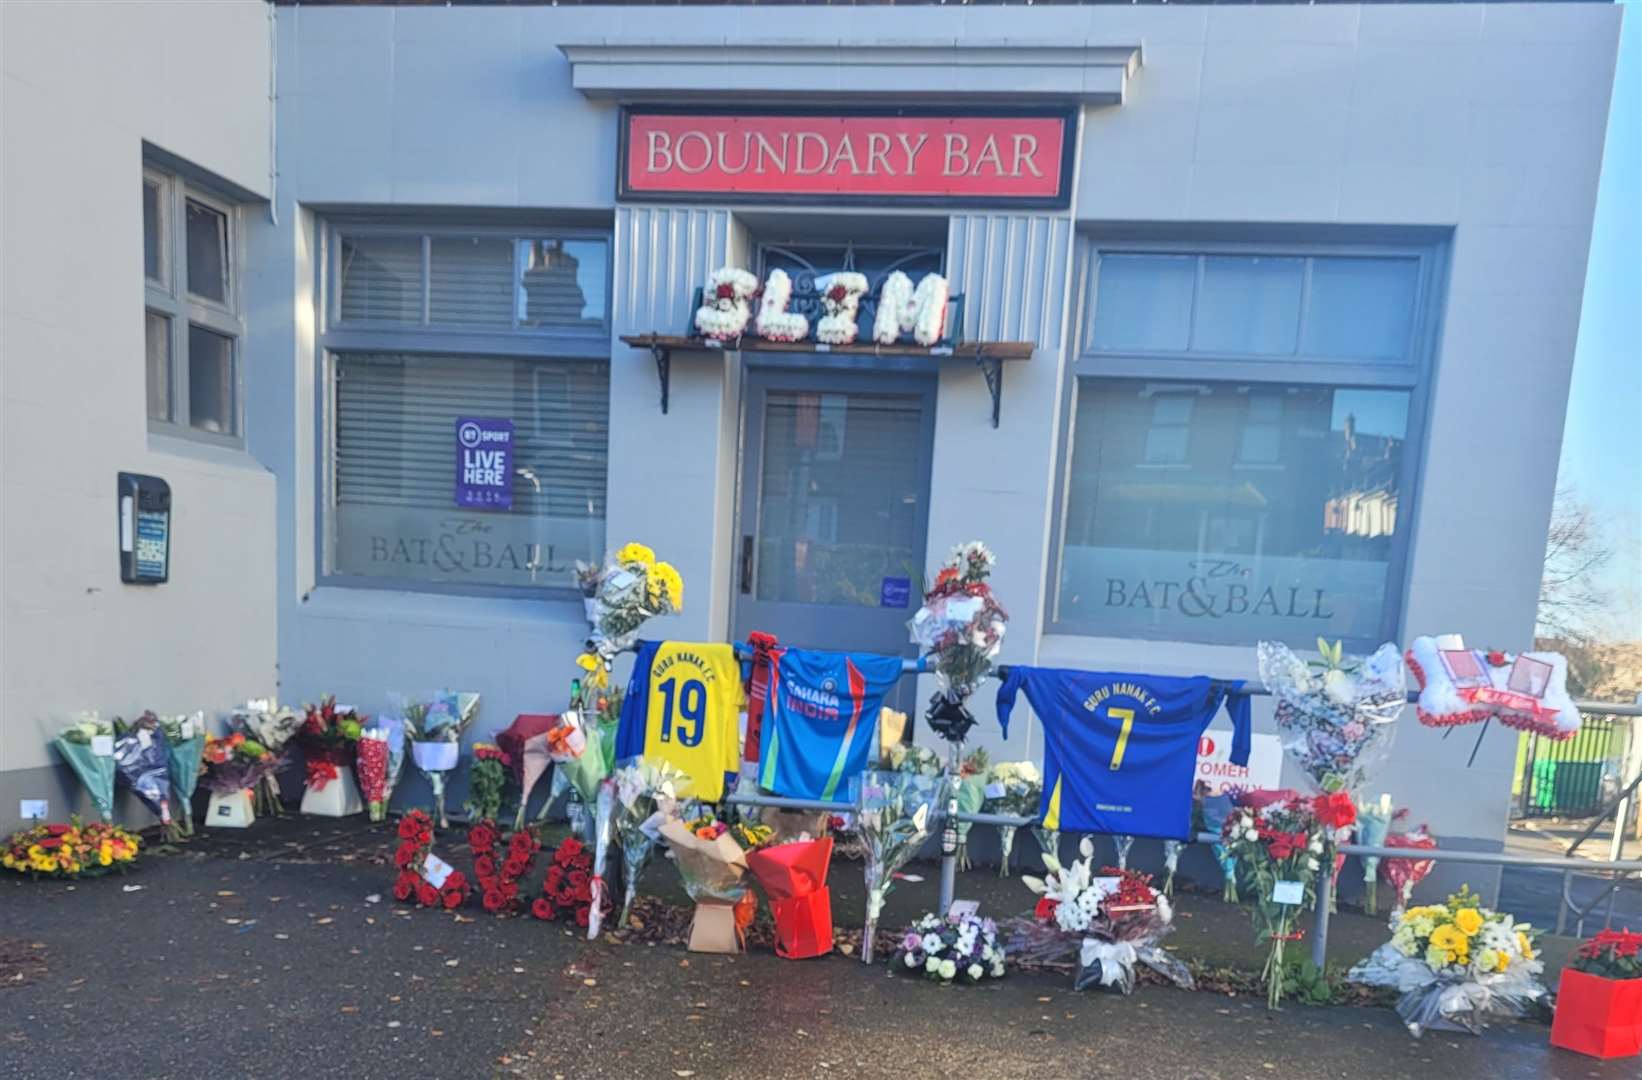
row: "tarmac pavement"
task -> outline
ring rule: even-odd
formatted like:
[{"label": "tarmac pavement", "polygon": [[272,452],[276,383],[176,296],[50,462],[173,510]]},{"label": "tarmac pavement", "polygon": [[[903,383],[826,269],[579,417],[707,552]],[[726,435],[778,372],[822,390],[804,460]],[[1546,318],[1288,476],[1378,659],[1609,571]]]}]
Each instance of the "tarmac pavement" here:
[{"label": "tarmac pavement", "polygon": [[[559,925],[487,916],[475,905],[460,914],[413,911],[392,902],[389,829],[295,818],[194,842],[177,854],[148,854],[132,873],[73,884],[0,878],[0,1077],[17,1078],[267,1077],[429,1078],[719,1078],[1122,1077],[1153,1078],[1339,1077],[1354,1080],[1436,1076],[1637,1078],[1637,1061],[1604,1062],[1550,1049],[1542,1023],[1501,1023],[1479,1038],[1439,1033],[1414,1041],[1386,1008],[1292,1006],[1268,1014],[1262,1000],[1144,986],[1131,998],[1071,992],[1066,976],[1018,973],[980,987],[942,987],[838,955],[794,964],[766,954],[709,957],[668,945],[588,943]],[[1179,930],[1170,940],[1183,956],[1239,965],[1258,958],[1246,916],[1209,895],[1181,896]],[[995,915],[1026,909],[1030,897],[1019,883],[978,869],[960,878],[960,894],[975,896]],[[884,923],[896,926],[932,903],[934,867],[915,867],[927,880],[900,883]],[[1345,912],[1331,941],[1343,960],[1383,938],[1381,923]],[[834,865],[836,922],[859,920],[859,864]],[[644,878],[645,891],[677,896],[676,873],[660,862]]]}]

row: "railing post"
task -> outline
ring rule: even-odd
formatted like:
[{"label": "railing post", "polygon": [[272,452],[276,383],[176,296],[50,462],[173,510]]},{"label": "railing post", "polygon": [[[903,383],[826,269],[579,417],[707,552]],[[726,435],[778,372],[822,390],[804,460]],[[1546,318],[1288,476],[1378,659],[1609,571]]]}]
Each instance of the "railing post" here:
[{"label": "railing post", "polygon": [[1325,968],[1333,888],[1332,859],[1329,864],[1323,866],[1317,891],[1314,930],[1311,954],[1312,964],[1321,971]]}]

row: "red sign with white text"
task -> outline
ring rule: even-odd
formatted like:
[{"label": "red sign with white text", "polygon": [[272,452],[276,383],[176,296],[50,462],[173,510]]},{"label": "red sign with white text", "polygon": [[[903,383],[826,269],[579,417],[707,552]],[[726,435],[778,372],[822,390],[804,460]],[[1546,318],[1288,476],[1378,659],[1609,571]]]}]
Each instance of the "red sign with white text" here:
[{"label": "red sign with white text", "polygon": [[720,197],[742,201],[812,199],[884,202],[971,202],[1045,206],[1066,205],[1071,135],[1069,114],[921,115],[688,114],[631,110],[624,115],[622,185],[623,197]]}]

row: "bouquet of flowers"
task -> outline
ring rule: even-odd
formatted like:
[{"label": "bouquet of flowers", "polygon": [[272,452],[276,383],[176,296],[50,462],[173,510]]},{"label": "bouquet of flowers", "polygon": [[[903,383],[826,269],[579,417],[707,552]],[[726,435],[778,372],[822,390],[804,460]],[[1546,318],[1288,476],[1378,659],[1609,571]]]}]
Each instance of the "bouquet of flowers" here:
[{"label": "bouquet of flowers", "polygon": [[1478,1032],[1486,1016],[1520,1017],[1547,992],[1536,977],[1544,970],[1532,947],[1532,927],[1482,906],[1480,899],[1464,886],[1444,904],[1408,908],[1395,923],[1392,939],[1351,970],[1348,977],[1363,984],[1394,989],[1402,994],[1395,1008],[1413,1036],[1418,1037],[1427,1029]]},{"label": "bouquet of flowers", "polygon": [[1198,793],[1197,798],[1203,821],[1204,831],[1218,835],[1222,838],[1211,843],[1211,850],[1223,875],[1223,901],[1227,903],[1239,903],[1237,886],[1237,859],[1230,853],[1224,839],[1225,824],[1235,811],[1234,800],[1230,794],[1212,795]]},{"label": "bouquet of flowers", "polygon": [[1282,643],[1263,641],[1258,644],[1258,662],[1262,681],[1277,700],[1275,715],[1284,750],[1322,791],[1356,791],[1389,752],[1394,725],[1405,704],[1404,662],[1396,645],[1388,642],[1368,658],[1344,657],[1341,643],[1317,640],[1321,660],[1305,662]]},{"label": "bouquet of flowers", "polygon": [[1001,645],[1009,616],[993,597],[987,581],[995,563],[995,555],[978,540],[955,547],[910,623],[913,640],[928,654],[935,656],[935,670],[941,689],[931,701],[926,719],[933,731],[954,742],[961,742],[975,720],[963,704],[990,670]]},{"label": "bouquet of flowers", "polygon": [[1117,866],[1121,870],[1128,870],[1128,858],[1134,842],[1134,836],[1125,834],[1116,834],[1112,837],[1114,844]]},{"label": "bouquet of flowers", "polygon": [[[513,777],[520,789],[518,806],[513,825],[515,831],[525,828],[528,800],[536,784],[551,764],[548,748],[547,732],[559,721],[556,716],[545,714],[518,714],[508,728],[496,734],[496,744],[505,756]],[[545,803],[540,812],[545,816],[547,807]]]},{"label": "bouquet of flowers", "polygon": [[[657,561],[651,548],[631,541],[609,555],[601,566],[577,561],[576,576],[592,632],[577,662],[584,671],[586,689],[600,692],[608,687],[608,673],[617,654],[633,646],[644,623],[653,617],[682,611],[683,581],[677,570],[666,562]],[[591,702],[583,701],[575,703],[583,707]]]},{"label": "bouquet of flowers", "polygon": [[930,913],[911,925],[904,935],[892,962],[892,967],[920,971],[928,978],[945,983],[959,981],[974,984],[989,978],[999,978],[1005,974],[1005,948],[997,941],[997,929],[993,921],[974,914],[944,917]]},{"label": "bouquet of flowers", "polygon": [[169,775],[167,741],[154,713],[145,711],[137,720],[127,726],[119,717],[114,721],[116,734],[113,748],[118,778],[126,783],[146,806],[160,818],[167,841],[177,839],[181,833],[173,820],[170,807],[171,783]]},{"label": "bouquet of flowers", "polygon": [[1165,896],[1172,896],[1174,880],[1178,869],[1179,856],[1186,846],[1188,842],[1172,839],[1163,839],[1163,849],[1165,872],[1165,879],[1162,891]]},{"label": "bouquet of flowers", "polygon": [[202,753],[205,769],[202,781],[208,790],[220,795],[231,795],[250,792],[258,786],[264,777],[277,770],[281,763],[279,757],[265,746],[238,731],[220,738],[207,737]]},{"label": "bouquet of flowers", "polygon": [[[1041,801],[1042,789],[1041,777],[1035,764],[1029,761],[1001,762],[992,766],[987,775],[982,808],[984,812],[1035,818]],[[1010,860],[1018,826],[998,825],[1001,847],[999,877],[1009,877]]]},{"label": "bouquet of flowers", "polygon": [[612,773],[608,782],[614,793],[613,827],[622,852],[624,896],[619,923],[625,926],[637,893],[638,882],[654,851],[662,823],[675,814],[678,801],[677,793],[689,780],[683,772],[663,761],[639,757]]},{"label": "bouquet of flowers", "polygon": [[392,753],[390,746],[391,735],[383,727],[369,727],[363,729],[356,747],[355,773],[362,799],[372,823],[385,819],[388,799],[388,775]]},{"label": "bouquet of flowers", "polygon": [[1581,945],[1562,973],[1558,989],[1550,1044],[1598,1058],[1634,1057],[1642,1053],[1642,934],[1607,928]]},{"label": "bouquet of flowers", "polygon": [[393,890],[395,898],[402,902],[413,901],[421,907],[455,909],[467,900],[470,890],[466,876],[432,854],[433,824],[429,814],[420,810],[412,810],[401,819],[397,832],[401,842],[395,854],[395,864],[399,871]]},{"label": "bouquet of flowers", "polygon": [[748,846],[756,847],[774,832],[766,826],[730,825],[709,815],[687,822],[672,817],[660,825],[660,834],[667,842],[687,892],[696,904],[688,947],[691,951],[730,953],[741,952],[745,924],[750,922],[757,900],[748,888],[746,855]]},{"label": "bouquet of flowers", "polygon": [[[971,814],[980,812],[984,804],[990,764],[987,752],[978,747],[961,761],[956,781],[957,789],[957,805],[960,813]],[[958,839],[957,856],[959,871],[966,871],[972,868],[968,850],[968,838],[973,823],[959,820],[956,830]]]},{"label": "bouquet of flowers", "polygon": [[505,851],[499,852],[497,846],[499,832],[493,819],[483,818],[469,829],[468,838],[474,858],[475,875],[481,892],[482,905],[486,911],[499,915],[513,914],[522,908],[518,882],[528,874],[530,866],[541,846],[528,831],[515,831],[509,836]]},{"label": "bouquet of flowers", "polygon": [[81,713],[78,720],[61,731],[51,743],[82,782],[93,805],[104,822],[111,821],[116,765],[114,755],[114,727],[101,720],[95,712]]},{"label": "bouquet of flowers", "polygon": [[[1413,889],[1430,874],[1435,864],[1433,859],[1403,858],[1386,858],[1380,866],[1380,874],[1394,888],[1396,895],[1394,914],[1400,914],[1411,901]],[[1384,846],[1422,850],[1435,849],[1438,845],[1424,824],[1404,833],[1388,833]]]},{"label": "bouquet of flowers", "polygon": [[141,844],[139,835],[103,822],[84,824],[75,816],[69,823],[39,824],[12,834],[0,849],[0,866],[22,874],[63,878],[92,877],[117,869],[123,872],[137,857]]},{"label": "bouquet of flowers", "polygon": [[1023,876],[1022,881],[1040,898],[1031,918],[1011,920],[1011,949],[1040,963],[1063,963],[1076,958],[1075,990],[1098,984],[1128,995],[1136,983],[1136,964],[1144,964],[1187,990],[1195,985],[1186,967],[1160,947],[1161,939],[1172,930],[1172,909],[1167,899],[1151,888],[1149,874],[1112,867],[1103,868],[1098,876],[1093,871],[1094,844],[1086,837],[1080,843],[1080,858],[1067,866],[1052,856],[1045,856],[1046,877]]},{"label": "bouquet of flowers", "polygon": [[572,708],[557,716],[555,725],[544,735],[543,745],[550,760],[558,766],[555,775],[555,786],[562,783],[570,787],[580,807],[585,808],[595,805],[600,784],[611,772],[615,738],[615,720],[594,719],[590,723],[588,717],[578,709]]},{"label": "bouquet of flowers", "polygon": [[[1357,821],[1356,840],[1363,846],[1376,847],[1385,845],[1391,823],[1397,815],[1393,810],[1389,794],[1382,794],[1377,802],[1360,801],[1357,806]],[[1362,860],[1365,889],[1364,911],[1369,915],[1377,915],[1377,881],[1380,858],[1376,856],[1364,856]]]},{"label": "bouquet of flowers", "polygon": [[317,705],[304,705],[304,716],[296,736],[305,758],[305,787],[302,812],[327,816],[345,816],[359,811],[362,807],[352,773],[364,720],[351,706],[337,706],[333,696],[328,695]]},{"label": "bouquet of flowers", "polygon": [[[237,732],[268,750],[283,765],[286,745],[293,739],[303,722],[303,716],[293,709],[276,707],[269,699],[255,699],[229,715],[229,731]],[[282,794],[276,769],[270,768],[255,787],[254,810],[257,815],[278,816],[282,808]]]},{"label": "bouquet of flowers", "polygon": [[944,772],[945,768],[940,756],[930,749],[910,743],[896,743],[890,747],[884,757],[884,767],[890,770],[928,776],[938,776]]},{"label": "bouquet of flowers", "polygon": [[1313,809],[1324,832],[1325,845],[1324,862],[1325,871],[1330,875],[1330,912],[1337,911],[1337,887],[1338,877],[1346,856],[1338,850],[1339,846],[1349,841],[1357,818],[1356,804],[1350,795],[1341,790],[1317,796],[1313,801]]},{"label": "bouquet of flowers", "polygon": [[865,771],[851,779],[851,795],[857,832],[865,849],[866,917],[862,947],[862,961],[872,963],[877,922],[897,871],[916,854],[933,830],[934,821],[948,796],[946,777],[894,771]]},{"label": "bouquet of flowers", "polygon": [[1302,939],[1303,932],[1296,927],[1304,910],[1314,902],[1316,882],[1325,849],[1324,827],[1319,820],[1312,799],[1296,798],[1257,806],[1243,805],[1227,819],[1222,828],[1222,841],[1229,856],[1234,859],[1245,896],[1251,897],[1257,940],[1269,942],[1270,949],[1263,973],[1268,989],[1268,1006],[1275,1010],[1280,1004],[1284,978],[1283,955],[1285,943]]},{"label": "bouquet of flowers", "polygon": [[428,781],[433,795],[433,811],[439,828],[449,828],[445,803],[446,777],[459,763],[461,737],[476,717],[480,699],[477,693],[452,693],[444,690],[427,702],[408,705],[405,710],[406,731],[410,740],[413,760]]},{"label": "bouquet of flowers", "polygon": [[470,821],[493,823],[500,813],[510,759],[497,745],[486,743],[475,743],[472,748],[473,761],[469,769],[468,798],[463,805]]},{"label": "bouquet of flowers", "polygon": [[207,737],[204,725],[204,712],[197,712],[191,716],[182,715],[162,717],[158,721],[166,736],[168,759],[167,763],[173,791],[181,814],[182,832],[191,837],[194,833],[192,800],[201,772],[203,752]]},{"label": "bouquet of flowers", "polygon": [[[564,917],[572,918],[580,928],[592,925],[594,908],[593,859],[585,844],[574,837],[568,837],[559,844],[545,873],[541,893],[532,903],[531,912],[536,918],[549,921]],[[602,915],[608,915],[613,905],[610,896],[606,892],[601,894]]]}]

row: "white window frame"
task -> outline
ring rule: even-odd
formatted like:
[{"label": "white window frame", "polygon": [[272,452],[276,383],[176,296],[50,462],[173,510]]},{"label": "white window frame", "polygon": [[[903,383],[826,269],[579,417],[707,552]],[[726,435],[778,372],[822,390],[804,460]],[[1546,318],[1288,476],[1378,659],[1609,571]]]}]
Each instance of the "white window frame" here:
[{"label": "white window frame", "polygon": [[[450,583],[405,576],[362,575],[336,570],[334,537],[337,487],[336,450],[337,415],[336,384],[339,359],[351,353],[389,353],[471,357],[476,360],[521,358],[611,364],[611,339],[614,239],[611,229],[532,221],[521,224],[465,225],[460,220],[386,217],[343,216],[318,223],[320,254],[316,270],[320,331],[317,344],[316,394],[323,406],[316,417],[317,462],[315,551],[319,570],[317,585],[434,594],[537,600],[571,600],[581,596],[567,574],[563,583],[540,586]],[[475,236],[530,240],[544,237],[605,243],[604,313],[597,332],[526,326],[507,328],[456,328],[428,322],[427,285],[432,238]],[[345,322],[340,319],[340,260],[343,237],[364,236],[422,237],[423,321],[419,324],[366,321]],[[609,489],[607,456],[606,507]]]},{"label": "white window frame", "polygon": [[[1426,428],[1448,255],[1447,235],[1434,231],[1312,242],[1301,240],[1150,238],[1121,235],[1108,238],[1085,234],[1079,237],[1077,291],[1079,310],[1075,358],[1069,366],[1062,446],[1043,628],[1045,634],[1083,638],[1139,638],[1221,648],[1235,643],[1223,638],[1191,638],[1175,627],[1155,631],[1105,627],[1097,620],[1060,618],[1061,577],[1076,436],[1077,399],[1083,379],[1143,379],[1153,382],[1266,384],[1276,386],[1320,386],[1336,389],[1403,389],[1410,395],[1399,495],[1401,521],[1390,557],[1386,603],[1377,637],[1345,640],[1347,649],[1371,650],[1386,640],[1401,640],[1420,482],[1424,474]],[[1092,344],[1098,294],[1100,258],[1103,254],[1294,257],[1398,257],[1418,260],[1418,276],[1408,348],[1402,360],[1354,359],[1304,354],[1302,332],[1294,355],[1165,352],[1134,349],[1095,349]],[[1300,307],[1301,328],[1309,312],[1311,263],[1307,263]],[[1201,289],[1203,262],[1199,261],[1198,285]]]},{"label": "white window frame", "polygon": [[[142,171],[143,184],[158,187],[160,279],[149,278],[144,265],[145,312],[167,317],[170,329],[167,362],[170,387],[169,420],[148,417],[149,432],[239,449],[245,447],[244,362],[245,325],[241,297],[242,236],[238,206],[171,171],[148,165]],[[188,348],[190,324],[230,338],[233,433],[210,432],[192,425]],[[224,215],[226,231],[225,303],[201,297],[187,291],[187,204],[191,200]],[[147,408],[145,348],[145,414]]]}]

